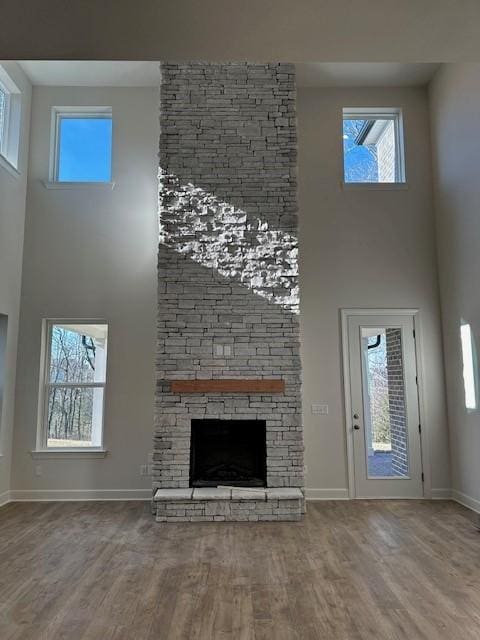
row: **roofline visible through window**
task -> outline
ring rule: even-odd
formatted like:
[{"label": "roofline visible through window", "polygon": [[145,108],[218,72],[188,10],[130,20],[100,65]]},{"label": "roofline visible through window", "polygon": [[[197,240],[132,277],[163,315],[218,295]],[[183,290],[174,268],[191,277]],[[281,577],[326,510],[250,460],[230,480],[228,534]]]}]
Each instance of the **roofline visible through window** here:
[{"label": "roofline visible through window", "polygon": [[371,188],[377,188],[383,185],[388,185],[384,188],[401,188],[406,185],[405,148],[403,121],[403,111],[401,107],[344,107],[342,120],[356,120],[363,119],[367,120],[358,135],[356,140],[357,144],[362,144],[367,137],[373,125],[375,120],[394,120],[395,149],[397,161],[395,182],[384,183],[380,182],[346,182],[343,176],[343,183],[347,188],[350,184],[354,189],[356,186],[371,185]]}]

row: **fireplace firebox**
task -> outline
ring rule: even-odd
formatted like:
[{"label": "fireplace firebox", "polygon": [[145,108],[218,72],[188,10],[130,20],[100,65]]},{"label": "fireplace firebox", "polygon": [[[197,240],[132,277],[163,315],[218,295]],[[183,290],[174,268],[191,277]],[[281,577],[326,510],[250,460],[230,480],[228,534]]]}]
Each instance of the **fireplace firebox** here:
[{"label": "fireplace firebox", "polygon": [[266,420],[232,420],[210,419],[206,420],[194,419],[191,423],[190,474],[190,487],[215,487],[219,485],[262,487],[266,487]]}]

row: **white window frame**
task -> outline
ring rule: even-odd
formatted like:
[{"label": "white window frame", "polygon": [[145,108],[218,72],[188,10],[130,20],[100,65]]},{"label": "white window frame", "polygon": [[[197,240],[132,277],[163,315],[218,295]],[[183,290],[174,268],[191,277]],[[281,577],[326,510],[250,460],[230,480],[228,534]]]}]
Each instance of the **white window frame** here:
[{"label": "white window frame", "polygon": [[21,127],[22,95],[20,90],[2,65],[0,65],[0,86],[6,95],[6,105],[4,115],[3,131],[0,140],[0,165],[12,173],[18,175],[20,149]]},{"label": "white window frame", "polygon": [[[108,330],[108,323],[103,319],[73,319],[57,318],[55,319],[45,319],[42,324],[41,366],[39,380],[39,394],[36,449],[30,453],[35,454],[51,454],[55,457],[59,457],[63,454],[77,454],[81,457],[104,457],[106,451],[104,447],[105,429],[105,400],[107,380],[107,373],[103,382],[83,383],[50,383],[49,379],[52,329],[56,325],[90,325],[94,324],[106,325]],[[101,440],[100,445],[76,447],[47,447],[48,435],[47,431],[49,391],[53,386],[67,388],[103,388],[103,396],[101,430]],[[106,356],[105,366],[107,372],[108,347],[108,337],[107,335]]]},{"label": "white window frame", "polygon": [[395,182],[345,182],[344,158],[343,145],[342,143],[342,181],[345,188],[395,189],[407,189],[405,157],[405,147],[403,117],[403,110],[399,107],[343,107],[342,130],[343,133],[343,121],[346,120],[358,119],[373,120],[379,119],[384,120],[392,120],[394,123],[395,147],[396,171],[396,178]]},{"label": "white window frame", "polygon": [[[108,186],[113,187],[114,183],[111,181],[86,181],[88,182],[76,181],[70,182],[58,180],[59,165],[60,123],[63,118],[78,118],[111,119],[113,126],[112,108],[109,106],[53,106],[51,114],[50,158],[49,167],[49,183],[44,184],[47,186],[52,185],[52,188],[58,188],[72,186]],[[112,140],[110,162],[110,174],[112,177],[113,167],[113,135]]]}]

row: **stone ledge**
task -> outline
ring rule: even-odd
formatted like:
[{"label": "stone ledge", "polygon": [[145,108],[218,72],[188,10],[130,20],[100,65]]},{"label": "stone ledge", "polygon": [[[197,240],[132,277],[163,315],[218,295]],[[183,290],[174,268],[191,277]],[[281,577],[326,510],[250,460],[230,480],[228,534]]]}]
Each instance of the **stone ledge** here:
[{"label": "stone ledge", "polygon": [[267,498],[265,489],[245,488],[238,487],[232,489],[232,500],[245,501],[251,500],[253,501],[264,502]]},{"label": "stone ledge", "polygon": [[302,492],[299,488],[291,487],[275,487],[263,489],[246,488],[236,487],[231,489],[227,487],[206,487],[204,488],[190,488],[180,489],[176,488],[166,489],[157,489],[153,498],[155,502],[171,501],[184,502],[229,500],[242,501],[266,502],[274,500],[303,500],[304,497]]},{"label": "stone ledge", "polygon": [[230,488],[208,487],[203,488],[194,488],[193,493],[192,500],[230,500],[232,496],[232,492]]},{"label": "stone ledge", "polygon": [[192,488],[180,489],[174,489],[157,489],[153,498],[155,502],[164,501],[188,501],[192,499],[193,490]]},{"label": "stone ledge", "polygon": [[293,487],[274,487],[266,489],[267,496],[267,500],[277,499],[278,500],[286,500],[303,499],[304,496],[300,488]]}]

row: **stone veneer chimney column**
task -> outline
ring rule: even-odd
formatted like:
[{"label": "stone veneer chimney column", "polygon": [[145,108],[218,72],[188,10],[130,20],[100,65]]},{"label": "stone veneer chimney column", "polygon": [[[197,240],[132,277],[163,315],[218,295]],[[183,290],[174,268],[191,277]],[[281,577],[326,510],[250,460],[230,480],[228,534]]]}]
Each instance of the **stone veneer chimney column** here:
[{"label": "stone veneer chimney column", "polygon": [[[292,500],[304,483],[303,439],[301,405],[301,369],[299,351],[297,209],[296,160],[297,156],[295,72],[291,64],[207,63],[162,63],[160,110],[160,238],[158,260],[158,327],[153,490],[178,490],[160,493],[164,499],[157,502],[157,519],[292,519],[299,517],[303,500]],[[266,420],[267,488],[282,488],[286,501],[270,504],[268,492],[249,506],[223,503],[222,508],[194,500],[189,485],[191,419]],[[171,380],[224,379],[282,379],[285,383],[285,393],[172,393]]]}]

